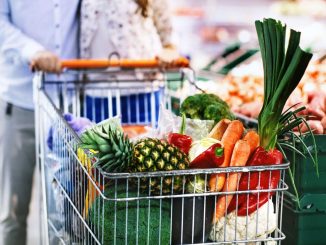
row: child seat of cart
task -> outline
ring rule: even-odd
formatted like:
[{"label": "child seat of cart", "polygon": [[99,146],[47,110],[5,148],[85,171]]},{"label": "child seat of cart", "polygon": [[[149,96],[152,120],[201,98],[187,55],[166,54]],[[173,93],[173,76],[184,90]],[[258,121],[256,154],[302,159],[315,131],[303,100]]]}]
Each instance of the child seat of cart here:
[{"label": "child seat of cart", "polygon": [[86,80],[88,84],[85,87],[85,101],[84,116],[97,123],[111,117],[119,115],[123,124],[149,124],[153,121],[157,122],[160,103],[164,87],[160,78],[156,79],[152,77],[148,78],[149,79],[136,77],[136,70],[131,74],[127,74],[114,68],[113,72],[117,73],[114,79],[108,77],[108,72],[112,72],[112,69],[96,74],[88,74]]}]

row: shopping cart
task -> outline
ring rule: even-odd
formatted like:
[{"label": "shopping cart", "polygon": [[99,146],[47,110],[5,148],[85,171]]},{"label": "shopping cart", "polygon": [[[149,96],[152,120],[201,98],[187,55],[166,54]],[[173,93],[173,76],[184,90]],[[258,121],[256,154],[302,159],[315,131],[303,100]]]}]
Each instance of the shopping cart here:
[{"label": "shopping cart", "polygon": [[[108,173],[92,167],[97,158],[79,148],[80,138],[65,119],[65,114],[69,113],[77,117],[87,117],[96,122],[120,115],[122,125],[146,125],[155,128],[157,124],[159,105],[173,111],[173,97],[183,101],[185,96],[195,92],[193,72],[187,68],[173,69],[162,72],[157,67],[157,61],[119,61],[69,61],[62,63],[66,70],[59,77],[39,72],[35,77],[37,158],[41,172],[43,219],[42,244],[197,244],[227,244],[234,243],[259,244],[280,243],[285,237],[281,230],[283,199],[283,191],[287,189],[284,179],[284,174],[289,164],[266,166],[242,167],[127,173]],[[227,175],[239,173],[258,176],[258,182],[267,177],[270,181],[274,172],[280,172],[282,178],[275,189],[222,192],[209,191],[207,182],[212,174]],[[256,195],[258,198],[268,192],[269,201],[252,214],[242,217],[235,215],[238,210],[218,220],[213,219],[217,199],[224,195],[233,195],[236,200],[242,196]],[[51,148],[48,143],[48,132],[51,132]],[[189,183],[196,187],[189,190]],[[201,183],[201,192],[196,186]]]}]

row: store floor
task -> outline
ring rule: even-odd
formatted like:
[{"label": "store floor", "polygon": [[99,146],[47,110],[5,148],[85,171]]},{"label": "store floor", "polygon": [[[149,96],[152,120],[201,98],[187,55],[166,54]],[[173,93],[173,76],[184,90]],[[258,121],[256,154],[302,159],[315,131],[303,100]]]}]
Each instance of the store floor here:
[{"label": "store floor", "polygon": [[32,201],[30,207],[30,214],[28,220],[28,240],[27,245],[39,245],[40,239],[40,232],[41,234],[40,227],[40,216],[39,211],[40,213],[39,196],[39,182],[36,175],[34,179],[34,184],[32,197]]}]

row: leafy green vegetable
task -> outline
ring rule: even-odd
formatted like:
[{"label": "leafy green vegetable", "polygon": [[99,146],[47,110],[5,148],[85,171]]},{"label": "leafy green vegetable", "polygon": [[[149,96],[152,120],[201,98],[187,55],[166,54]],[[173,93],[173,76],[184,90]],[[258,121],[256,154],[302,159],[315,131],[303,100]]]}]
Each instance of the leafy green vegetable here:
[{"label": "leafy green vegetable", "polygon": [[217,96],[213,94],[207,94],[203,93],[187,97],[183,102],[181,106],[181,113],[185,114],[187,118],[206,120],[214,120],[216,124],[218,122],[224,118],[230,119],[234,119],[234,115],[232,114],[228,105],[221,99]]},{"label": "leafy green vegetable", "polygon": [[[116,239],[116,245],[133,244],[137,244],[137,236],[138,238],[138,244],[159,244],[159,239],[162,244],[170,244],[170,205],[169,201],[163,200],[143,200],[126,202],[126,201],[113,201],[105,200],[104,202],[102,197],[98,197],[92,205],[89,212],[89,218],[92,225],[99,238],[103,237],[103,244],[108,245],[114,244],[114,236]],[[126,198],[125,186],[121,187],[117,187],[117,198]],[[114,186],[113,186],[106,192],[106,196],[111,197],[115,197]],[[129,190],[128,197],[137,197],[137,192]],[[138,216],[137,215],[137,208],[139,209]]]}]

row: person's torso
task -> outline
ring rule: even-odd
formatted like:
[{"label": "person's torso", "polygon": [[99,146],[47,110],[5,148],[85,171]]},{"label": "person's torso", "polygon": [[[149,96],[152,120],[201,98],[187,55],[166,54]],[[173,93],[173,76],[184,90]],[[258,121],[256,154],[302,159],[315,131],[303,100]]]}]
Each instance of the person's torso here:
[{"label": "person's torso", "polygon": [[[9,20],[14,27],[20,30],[23,34],[36,41],[49,51],[53,52],[61,58],[65,59],[72,58],[77,58],[78,54],[78,21],[77,16],[78,12],[79,0],[35,0],[31,1],[25,0],[7,0],[9,8]],[[15,58],[9,58],[1,52],[2,46],[0,42],[0,98],[19,106],[31,109],[33,108],[32,97],[32,81],[33,75],[29,68],[27,63],[22,61],[19,57]],[[5,51],[8,52],[8,46]],[[15,55],[13,50],[13,57]]]},{"label": "person's torso", "polygon": [[82,5],[81,26],[81,57],[86,58],[108,58],[111,53],[115,52],[119,54],[120,58],[138,59],[145,58],[153,58],[160,53],[162,46],[158,33],[153,20],[153,12],[149,4],[148,18],[144,18],[138,10],[138,6],[134,0],[84,0]]}]

